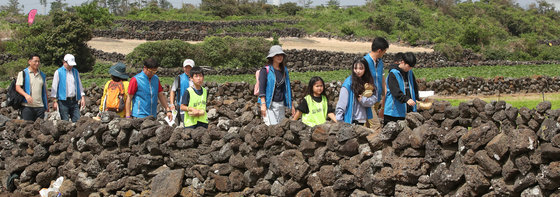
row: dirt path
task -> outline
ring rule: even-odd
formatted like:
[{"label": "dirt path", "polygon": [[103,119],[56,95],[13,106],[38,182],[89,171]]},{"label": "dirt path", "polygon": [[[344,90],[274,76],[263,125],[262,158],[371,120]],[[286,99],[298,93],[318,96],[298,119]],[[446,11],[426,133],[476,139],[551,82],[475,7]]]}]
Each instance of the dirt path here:
[{"label": "dirt path", "polygon": [[[371,48],[371,42],[351,42],[325,38],[309,37],[305,38],[280,38],[280,42],[284,49],[314,49],[324,51],[333,51],[349,53],[367,53]],[[96,37],[87,43],[90,47],[107,52],[115,52],[125,54],[132,52],[134,48],[143,43],[148,42],[144,40],[116,39]],[[428,48],[404,46],[391,43],[387,53],[408,52],[433,52],[433,49]],[[199,43],[197,42],[188,42],[191,43]]]}]

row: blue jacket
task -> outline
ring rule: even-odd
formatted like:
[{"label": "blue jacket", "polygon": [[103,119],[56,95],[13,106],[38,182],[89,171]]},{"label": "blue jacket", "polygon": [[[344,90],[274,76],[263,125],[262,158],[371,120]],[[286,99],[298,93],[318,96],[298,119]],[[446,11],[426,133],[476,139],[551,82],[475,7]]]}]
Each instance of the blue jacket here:
[{"label": "blue jacket", "polygon": [[[57,99],[60,100],[66,100],[67,96],[66,93],[66,73],[67,69],[63,66],[58,69],[59,81],[57,91]],[[72,71],[74,78],[76,90],[76,96],[77,100],[81,100],[81,92],[79,84],[80,84],[79,78],[78,75],[78,71],[76,68],[72,68]]]},{"label": "blue jacket", "polygon": [[159,78],[155,74],[150,80],[144,72],[142,72],[134,76],[136,80],[138,85],[138,89],[132,98],[132,117],[142,118],[151,115],[154,117],[157,117],[158,94],[159,88]]},{"label": "blue jacket", "polygon": [[[190,84],[190,80],[187,74],[186,73],[182,73],[179,77],[180,87],[178,87],[179,89],[179,93],[180,94],[176,95],[176,103],[180,105],[181,105],[181,103],[182,97],[189,86]],[[181,111],[180,109],[179,112]]]},{"label": "blue jacket", "polygon": [[368,63],[368,66],[371,72],[372,76],[373,77],[377,92],[377,98],[380,99],[382,98],[383,91],[382,87],[383,73],[383,67],[384,65],[382,59],[379,59],[378,66],[377,64],[377,69],[374,67],[375,63],[374,61],[369,54],[366,54],[364,57]]},{"label": "blue jacket", "polygon": [[[41,71],[39,71],[41,76],[43,80],[42,95],[42,101],[45,109],[47,109],[47,100],[46,81],[46,75]],[[30,80],[29,71],[27,67],[26,69],[24,69],[25,78],[24,83],[24,90],[27,94],[31,95],[30,82]],[[25,98],[23,102],[27,103],[27,101]]]},{"label": "blue jacket", "polygon": [[[276,79],[275,70],[273,69],[269,69],[269,71],[267,74],[267,79],[266,94],[265,99],[267,108],[270,108],[271,102],[272,104],[273,91],[275,91],[275,87]],[[284,95],[284,106],[291,108],[292,106],[292,94],[291,87],[288,70],[285,66],[284,68],[286,77],[285,82],[286,87]],[[261,103],[259,98],[257,103]]]},{"label": "blue jacket", "polygon": [[[387,88],[387,93],[385,105],[384,110],[384,114],[389,116],[396,117],[405,117],[406,115],[408,105],[399,101],[393,97],[391,92],[389,88]],[[403,93],[405,91],[405,87],[403,77],[400,71],[396,69],[391,69],[390,72],[394,74],[399,84],[399,88]],[[409,88],[411,95],[412,99],[416,102],[416,97],[414,88],[413,75],[412,69],[408,73],[408,78]],[[413,109],[416,113],[416,104]],[[387,86],[389,85],[387,78]]]},{"label": "blue jacket", "polygon": [[[348,93],[348,103],[346,107],[346,111],[344,115],[344,122],[348,123],[352,123],[353,117],[353,103],[355,99],[354,98],[354,94],[351,87],[352,81],[351,76],[350,76],[346,78],[342,86],[342,87],[347,89]],[[367,119],[372,119],[373,117],[372,110],[371,112],[371,107],[366,107],[366,111]]]}]

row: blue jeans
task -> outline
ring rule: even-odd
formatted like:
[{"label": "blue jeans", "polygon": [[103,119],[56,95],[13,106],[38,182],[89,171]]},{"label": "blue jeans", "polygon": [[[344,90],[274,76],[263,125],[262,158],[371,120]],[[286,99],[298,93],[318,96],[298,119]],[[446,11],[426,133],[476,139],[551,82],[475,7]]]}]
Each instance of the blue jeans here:
[{"label": "blue jeans", "polygon": [[21,116],[23,120],[25,120],[34,121],[39,118],[44,118],[45,108],[43,107],[25,107],[22,109]]},{"label": "blue jeans", "polygon": [[68,97],[66,101],[59,100],[57,101],[60,115],[62,120],[64,120],[68,121],[70,117],[73,122],[77,122],[80,117],[80,109],[78,103],[78,101],[74,98],[70,99]]}]

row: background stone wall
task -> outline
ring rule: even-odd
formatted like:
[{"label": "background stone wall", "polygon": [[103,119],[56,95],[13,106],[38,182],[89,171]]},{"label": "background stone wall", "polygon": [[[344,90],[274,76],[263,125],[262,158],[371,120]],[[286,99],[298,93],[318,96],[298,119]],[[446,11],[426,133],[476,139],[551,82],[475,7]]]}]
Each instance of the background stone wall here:
[{"label": "background stone wall", "polygon": [[210,129],[187,129],[168,127],[151,118],[137,119],[113,119],[114,114],[103,114],[101,123],[84,116],[77,124],[56,120],[29,122],[10,120],[0,115],[0,172],[2,187],[19,194],[36,195],[38,190],[49,185],[50,181],[62,175],[66,178],[61,189],[63,196],[73,196],[89,192],[105,196],[119,195],[190,196],[202,195],[235,196],[267,195],[280,196],[361,196],[365,195],[402,196],[557,196],[560,183],[560,140],[558,119],[560,110],[551,110],[549,102],[540,103],[535,109],[515,108],[502,101],[489,103],[476,99],[453,107],[445,102],[436,102],[430,110],[407,114],[407,120],[389,124],[382,129],[372,130],[343,123],[330,123],[311,128],[298,121],[282,121],[279,125],[268,127],[263,125],[253,106],[244,101],[213,102],[209,110]]}]

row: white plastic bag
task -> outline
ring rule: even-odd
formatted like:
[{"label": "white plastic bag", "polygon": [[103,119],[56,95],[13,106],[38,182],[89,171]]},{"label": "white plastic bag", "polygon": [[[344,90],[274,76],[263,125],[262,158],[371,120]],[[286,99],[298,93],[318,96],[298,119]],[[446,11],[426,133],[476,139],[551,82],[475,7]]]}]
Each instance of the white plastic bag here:
[{"label": "white plastic bag", "polygon": [[62,176],[58,178],[48,187],[50,188],[44,188],[39,191],[40,196],[43,197],[48,197],[50,192],[56,192],[58,197],[59,196],[62,194],[59,191],[59,189],[62,184],[64,180],[64,179]]}]

